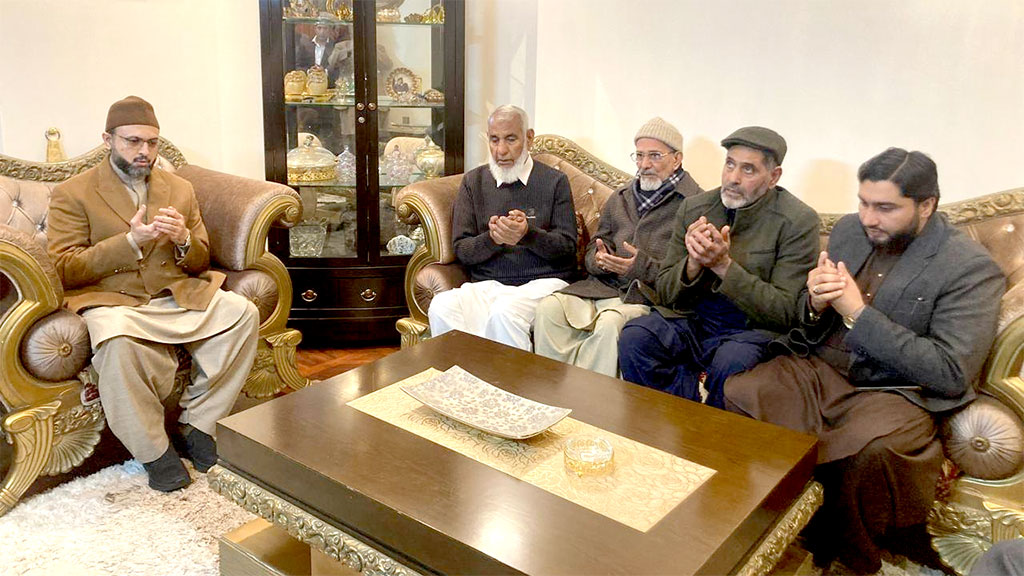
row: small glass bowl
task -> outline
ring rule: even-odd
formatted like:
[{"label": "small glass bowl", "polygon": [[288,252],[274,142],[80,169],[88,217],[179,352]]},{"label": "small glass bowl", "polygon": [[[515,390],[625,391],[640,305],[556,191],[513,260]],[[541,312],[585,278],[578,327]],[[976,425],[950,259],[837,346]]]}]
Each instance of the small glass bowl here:
[{"label": "small glass bowl", "polygon": [[614,463],[614,452],[612,444],[605,437],[594,435],[579,435],[568,438],[564,443],[563,450],[565,466],[578,476],[603,474],[611,471]]}]

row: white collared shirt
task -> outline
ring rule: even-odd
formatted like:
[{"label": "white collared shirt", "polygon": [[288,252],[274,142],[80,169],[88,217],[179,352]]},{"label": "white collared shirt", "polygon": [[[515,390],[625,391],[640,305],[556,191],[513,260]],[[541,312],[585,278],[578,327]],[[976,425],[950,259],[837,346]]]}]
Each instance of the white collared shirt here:
[{"label": "white collared shirt", "polygon": [[322,40],[320,40],[319,36],[314,36],[313,40],[315,52],[314,57],[314,64],[325,67],[323,60],[327,42]]}]

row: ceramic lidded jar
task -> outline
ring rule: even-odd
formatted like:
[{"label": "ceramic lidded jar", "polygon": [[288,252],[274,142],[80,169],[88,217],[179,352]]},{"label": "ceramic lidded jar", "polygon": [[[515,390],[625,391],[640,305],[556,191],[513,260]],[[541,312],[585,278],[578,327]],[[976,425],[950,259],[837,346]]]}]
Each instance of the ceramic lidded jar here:
[{"label": "ceramic lidded jar", "polygon": [[429,136],[424,137],[424,145],[416,150],[414,156],[416,165],[423,173],[426,178],[435,178],[441,175],[444,169],[445,161],[445,156],[444,152],[440,147],[433,143]]},{"label": "ceramic lidded jar", "polygon": [[325,69],[317,66],[313,66],[307,72],[306,88],[309,94],[314,95],[322,95],[327,93],[328,85],[328,75]]},{"label": "ceramic lidded jar", "polygon": [[289,182],[296,183],[330,180],[336,178],[335,165],[337,160],[331,152],[324,148],[315,144],[312,134],[307,136],[301,145],[289,151],[287,155],[287,168]]},{"label": "ceramic lidded jar", "polygon": [[285,75],[285,96],[299,97],[306,89],[307,77],[306,72],[299,70],[292,70]]}]

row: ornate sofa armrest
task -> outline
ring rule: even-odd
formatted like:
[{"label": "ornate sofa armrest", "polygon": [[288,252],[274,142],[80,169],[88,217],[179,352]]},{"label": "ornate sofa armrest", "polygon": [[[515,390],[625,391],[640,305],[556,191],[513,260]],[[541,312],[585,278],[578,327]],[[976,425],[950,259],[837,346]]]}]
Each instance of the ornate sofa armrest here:
[{"label": "ornate sofa armrest", "polygon": [[225,287],[250,299],[260,311],[260,329],[261,343],[255,367],[246,384],[245,391],[248,396],[264,397],[276,394],[285,384],[294,389],[307,385],[309,381],[298,374],[294,358],[294,348],[302,340],[298,331],[286,328],[292,302],[292,285],[286,268],[278,258],[267,251],[267,236],[271,226],[290,227],[300,221],[302,208],[299,196],[292,188],[281,184],[251,179],[219,172],[192,165],[178,167],[176,174],[192,183],[210,239],[212,265],[221,268],[228,276]]},{"label": "ornate sofa armrest", "polygon": [[[418,222],[423,226],[425,243],[415,251],[406,269],[404,283],[406,299],[414,323],[425,325],[427,321],[427,307],[420,304],[421,300],[428,306],[429,299],[439,291],[440,285],[433,284],[419,285],[422,270],[432,264],[448,265],[461,268],[456,262],[451,239],[451,224],[454,203],[462,178],[462,174],[417,182],[403,188],[396,195],[397,216],[404,222],[412,224]],[[453,272],[452,280],[458,279],[459,272],[465,277],[465,271]],[[421,299],[428,292],[430,298]],[[399,330],[404,333],[401,320]]]},{"label": "ornate sofa armrest", "polygon": [[[38,330],[37,323],[62,308],[63,290],[55,269],[44,248],[29,234],[0,224],[0,273],[15,286],[17,295],[9,309],[0,312],[0,401],[6,411],[60,400],[65,405],[77,405],[81,383],[72,377],[79,371],[73,368],[52,372],[54,380],[44,379],[26,367],[22,359],[22,347],[30,332]],[[68,355],[83,356],[81,339],[66,351]]]}]

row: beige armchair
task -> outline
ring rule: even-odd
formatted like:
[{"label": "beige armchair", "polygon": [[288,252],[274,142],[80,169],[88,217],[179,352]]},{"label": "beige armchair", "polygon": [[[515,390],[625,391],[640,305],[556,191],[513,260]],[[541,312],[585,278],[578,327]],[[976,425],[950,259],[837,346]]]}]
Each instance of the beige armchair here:
[{"label": "beige armchair", "polygon": [[[454,201],[462,178],[461,174],[414,183],[401,189],[394,198],[398,218],[410,225],[422,224],[426,243],[415,251],[406,269],[405,280],[405,293],[410,316],[397,322],[402,348],[413,345],[429,335],[427,311],[434,294],[459,286],[468,280],[468,274],[455,259],[452,243],[451,225]],[[554,135],[537,135],[530,151],[534,160],[550,165],[566,174],[570,182],[576,215],[578,236],[577,255],[581,263],[589,238],[597,231],[601,207],[614,190],[628,182],[631,176],[601,161],[570,140]]]},{"label": "beige armchair", "polygon": [[[46,251],[46,219],[50,192],[55,185],[107,158],[104,146],[72,159],[63,161],[59,143],[49,135],[48,162],[28,162],[0,155],[0,421],[7,443],[14,446],[0,489],[0,516],[10,509],[39,475],[65,474],[92,454],[105,424],[90,370],[91,347],[84,319],[62,308],[63,289]],[[290,227],[300,219],[301,204],[296,193],[287,186],[228,175],[188,164],[178,149],[161,138],[160,165],[192,182],[210,238],[211,266],[227,274],[225,287],[254,301],[260,313],[260,341],[257,357],[244,389],[248,396],[263,397],[274,395],[286,387],[298,390],[309,382],[298,373],[295,363],[295,348],[302,338],[298,331],[286,328],[293,293],[288,273],[280,260],[266,251],[266,237],[272,225]],[[190,378],[187,353],[176,377],[179,391]]]},{"label": "beige armchair", "polygon": [[[951,221],[985,246],[1008,277],[1008,290],[1002,302],[999,334],[983,373],[979,400],[944,420],[942,436],[951,474],[940,483],[941,500],[936,501],[929,524],[934,546],[946,562],[961,574],[968,572],[975,559],[995,541],[1024,536],[1024,381],[1021,374],[1024,361],[1024,187],[943,206]],[[456,175],[408,185],[395,196],[399,217],[411,224],[422,223],[426,243],[413,254],[406,271],[405,288],[410,315],[396,323],[405,348],[429,336],[427,313],[433,295],[460,285],[469,278],[454,257],[451,240],[452,207],[462,175]],[[595,230],[603,203],[614,189],[629,181],[631,176],[604,163],[570,141],[559,136],[545,135],[535,138],[531,152],[535,160],[554,166],[569,176],[581,233],[581,246]],[[822,215],[823,247],[832,226],[841,215]]]}]

